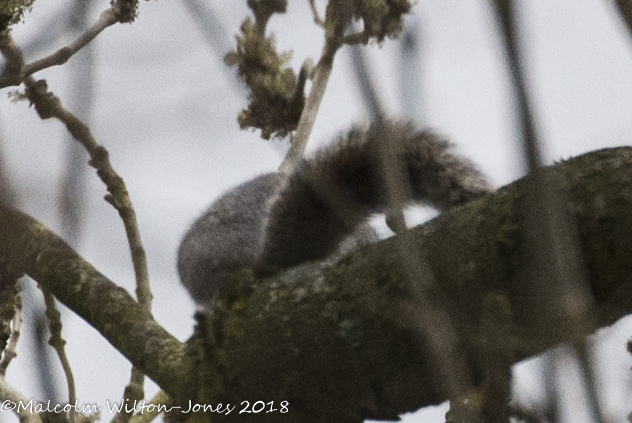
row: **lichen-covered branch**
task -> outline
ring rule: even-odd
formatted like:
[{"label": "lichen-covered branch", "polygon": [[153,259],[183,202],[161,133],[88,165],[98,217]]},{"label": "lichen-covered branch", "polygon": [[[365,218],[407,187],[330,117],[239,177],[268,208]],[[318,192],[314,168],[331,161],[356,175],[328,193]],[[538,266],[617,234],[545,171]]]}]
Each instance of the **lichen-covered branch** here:
[{"label": "lichen-covered branch", "polygon": [[314,23],[324,28],[325,26],[325,22],[321,17],[319,14],[315,4],[315,0],[308,0],[313,15]]},{"label": "lichen-covered branch", "polygon": [[[21,400],[24,405],[29,402],[29,398],[20,393],[6,382],[3,376],[0,376],[0,399],[3,401],[10,401],[6,404],[18,404]],[[21,423],[42,423],[42,419],[39,414],[31,412],[29,408],[22,408],[18,409],[17,406],[13,411],[18,417]]]},{"label": "lichen-covered branch", "polygon": [[[46,316],[49,322],[49,331],[50,333],[49,344],[56,352],[62,366],[66,378],[68,393],[68,403],[73,404],[77,401],[74,378],[70,364],[65,351],[65,346],[66,342],[62,336],[62,329],[61,316],[57,308],[54,296],[44,289],[43,291],[46,309]],[[70,410],[69,416],[70,423],[75,423],[75,410]]]},{"label": "lichen-covered branch", "polygon": [[23,307],[21,295],[17,295],[15,303],[15,312],[10,329],[12,330],[6,346],[1,354],[0,365],[0,377],[4,377],[8,367],[13,359],[17,356],[16,347],[21,334],[22,316],[22,307]]},{"label": "lichen-covered branch", "polygon": [[3,0],[0,4],[0,32],[5,31],[12,25],[23,20],[24,11],[30,11],[32,7],[34,0]]},{"label": "lichen-covered branch", "polygon": [[21,286],[19,281],[20,273],[13,270],[0,257],[0,378],[4,375],[9,364],[16,355],[16,346],[20,333],[22,304],[21,295]]},{"label": "lichen-covered branch", "polygon": [[[276,402],[288,401],[290,413],[259,413],[257,422],[361,421],[366,418],[394,419],[402,413],[447,400],[450,391],[433,362],[426,331],[436,323],[409,318],[421,305],[411,292],[397,247],[397,237],[359,250],[332,266],[312,262],[258,281],[250,271],[236,273],[226,287],[226,295],[186,349],[162,329],[125,291],[113,285],[46,228],[19,212],[0,207],[0,257],[13,268],[24,271],[102,333],[120,351],[176,399],[210,403],[239,403],[246,398]],[[520,295],[519,284],[529,272],[524,243],[526,238],[525,181],[519,181],[493,194],[446,213],[410,232],[410,253],[425,261],[433,278],[425,298],[450,316],[458,350],[476,385],[489,370],[483,354],[501,354],[510,364],[539,353],[560,342],[573,341],[632,312],[632,265],[628,253],[632,248],[632,147],[596,151],[545,170],[545,174],[568,194],[565,206],[577,224],[580,245],[599,320],[580,334],[560,324],[559,331],[543,335],[528,308],[533,300]]]},{"label": "lichen-covered branch", "polygon": [[[334,58],[341,46],[345,44],[367,43],[372,37],[380,42],[386,37],[396,37],[401,30],[402,24],[402,16],[410,10],[411,5],[407,0],[392,2],[380,0],[372,2],[374,8],[367,8],[363,3],[343,0],[330,0],[328,4],[324,23],[325,31],[325,44],[319,60],[314,71],[311,90],[306,100],[288,152],[283,162],[279,168],[279,172],[290,172],[303,155],[310,136],[332,71]],[[352,18],[363,19],[365,30],[361,33],[346,37],[345,33]],[[318,15],[310,1],[316,20]]]},{"label": "lichen-covered branch", "polygon": [[[281,420],[278,415],[260,415],[262,421],[340,421],[359,422],[366,418],[394,419],[398,414],[447,400],[450,392],[434,366],[423,333],[434,322],[417,322],[407,318],[408,311],[421,305],[412,302],[394,238],[357,251],[330,269],[313,262],[256,283],[246,274],[236,278],[226,289],[233,294],[217,308],[212,319],[214,337],[207,367],[199,371],[208,382],[206,401],[236,401],[241,398],[261,398],[289,401],[292,412]],[[525,253],[525,180],[517,182],[492,195],[446,213],[427,224],[412,230],[411,252],[426,261],[434,280],[428,299],[448,299],[443,310],[453,319],[457,347],[476,384],[490,371],[484,354],[500,354],[511,364],[541,352],[558,343],[577,339],[632,312],[632,265],[627,252],[632,249],[632,148],[618,148],[591,153],[558,165],[544,172],[566,190],[568,201],[565,205],[577,224],[581,249],[598,316],[598,324],[584,328],[582,335],[560,324],[558,332],[543,334],[528,307],[535,300],[520,295],[520,283],[529,271]]]},{"label": "lichen-covered branch", "polygon": [[24,76],[29,76],[39,71],[50,67],[64,64],[76,53],[84,47],[101,33],[106,28],[118,22],[118,18],[115,9],[111,8],[102,12],[98,21],[76,40],[70,44],[58,50],[52,54],[29,64],[25,65],[22,72]]},{"label": "lichen-covered branch", "polygon": [[[7,25],[20,19],[25,8],[29,8],[33,0],[22,0],[23,5],[20,5],[19,13],[13,12],[13,17],[7,20],[7,15],[3,15],[4,11],[0,9],[0,50],[8,62],[0,78],[0,88],[19,85],[29,76],[39,71],[50,67],[64,64],[75,54],[98,36],[106,28],[118,22],[123,23],[129,23],[135,19],[138,6],[138,0],[115,0],[111,2],[112,6],[101,13],[100,18],[78,38],[70,44],[43,58],[26,65],[23,62],[21,50],[15,45],[6,26],[2,23],[6,21]],[[16,0],[9,3],[16,3]]]},{"label": "lichen-covered branch", "polygon": [[35,220],[19,212],[0,206],[0,257],[13,267],[29,275],[59,300],[94,327],[118,350],[136,366],[168,392],[178,394],[189,392],[190,388],[185,381],[191,370],[187,365],[184,346],[155,322],[150,314],[140,306],[127,292],[110,281],[85,261],[60,238]]},{"label": "lichen-covered branch", "polygon": [[[130,423],[150,423],[159,416],[161,412],[157,406],[155,410],[149,411],[144,411],[141,413],[137,413],[130,419]],[[167,393],[163,390],[161,390],[146,404],[148,405],[165,406],[169,408],[173,405],[171,399]]]},{"label": "lichen-covered branch", "polygon": [[[108,194],[105,198],[119,213],[124,224],[131,253],[136,279],[136,293],[138,301],[147,312],[151,314],[151,306],[152,296],[149,281],[146,254],[141,239],[135,212],[123,179],[115,172],[109,161],[109,155],[106,149],[97,143],[89,129],[82,121],[62,107],[61,102],[55,95],[47,90],[47,85],[44,80],[36,81],[31,77],[27,77],[25,81],[27,88],[24,94],[31,102],[42,119],[56,118],[66,125],[68,130],[76,140],[80,142],[89,153],[91,166],[97,169],[97,173],[108,189]],[[132,370],[130,382],[124,392],[124,400],[139,401],[144,398],[144,374],[135,367]],[[119,413],[116,419],[117,423],[123,423],[131,417],[131,413]]]},{"label": "lichen-covered branch", "polygon": [[147,267],[146,254],[142,245],[135,212],[123,179],[114,170],[109,160],[109,153],[103,146],[99,145],[88,127],[75,116],[62,107],[61,102],[53,93],[49,91],[45,80],[36,81],[30,77],[25,80],[27,87],[25,95],[31,102],[42,119],[56,118],[62,122],[74,138],[81,143],[90,155],[90,165],[96,169],[99,176],[107,188],[108,194],[105,198],[119,213],[123,221],[131,251],[137,286],[136,293],[140,304],[149,312],[151,311],[151,296]]}]

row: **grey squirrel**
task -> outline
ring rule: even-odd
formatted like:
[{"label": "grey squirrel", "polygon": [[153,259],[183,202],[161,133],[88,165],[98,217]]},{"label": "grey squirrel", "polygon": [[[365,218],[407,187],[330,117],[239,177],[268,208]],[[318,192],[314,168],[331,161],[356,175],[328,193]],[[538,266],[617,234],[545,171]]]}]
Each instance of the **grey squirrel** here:
[{"label": "grey squirrel", "polygon": [[366,222],[373,214],[388,211],[388,199],[385,194],[380,149],[387,146],[400,161],[409,187],[408,200],[443,210],[465,203],[491,191],[490,184],[471,162],[452,153],[450,143],[428,132],[417,132],[410,124],[381,121],[364,130],[355,128],[335,143],[320,150],[312,157],[303,159],[290,174],[271,173],[260,176],[225,193],[195,222],[182,241],[178,255],[178,270],[182,282],[198,306],[211,309],[229,275],[240,268],[261,263],[279,268],[285,268],[309,261],[326,258],[338,249],[347,250],[377,238]]}]

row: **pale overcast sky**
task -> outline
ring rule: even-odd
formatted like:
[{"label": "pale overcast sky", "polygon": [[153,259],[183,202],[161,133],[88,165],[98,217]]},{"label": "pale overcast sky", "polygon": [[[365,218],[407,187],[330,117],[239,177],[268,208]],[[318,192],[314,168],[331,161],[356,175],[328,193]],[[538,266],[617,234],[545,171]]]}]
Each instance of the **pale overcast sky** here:
[{"label": "pale overcast sky", "polygon": [[[207,44],[180,0],[141,1],[137,22],[108,28],[96,39],[95,102],[91,127],[98,141],[109,149],[113,166],[125,180],[135,206],[149,262],[156,321],[183,341],[192,333],[194,306],[179,284],[175,266],[177,248],[182,235],[210,202],[225,190],[256,175],[275,170],[283,158],[283,147],[258,139],[258,133],[239,130],[235,117],[245,104],[220,59]],[[421,38],[421,56],[417,75],[421,96],[416,110],[405,110],[400,97],[400,47],[397,40],[366,48],[381,97],[392,115],[411,117],[447,136],[501,186],[523,175],[506,72],[488,0],[418,0],[409,23]],[[632,127],[632,44],[622,22],[616,17],[612,0],[532,0],[520,4],[530,88],[548,162],[605,147],[629,144]],[[56,231],[61,228],[55,201],[68,137],[59,122],[42,122],[26,103],[11,104],[4,89],[0,110],[2,148],[23,209]],[[118,401],[129,378],[129,363],[95,331],[66,310],[64,331],[69,357],[74,369],[80,403],[104,405],[106,400]],[[106,190],[91,169],[88,178],[86,221],[78,251],[113,281],[134,292],[134,278],[123,228],[116,212],[102,198]],[[313,150],[353,123],[367,119],[345,48],[337,56],[334,69],[308,149]],[[598,335],[600,381],[604,381],[604,406],[613,422],[623,422],[630,409],[629,392],[631,359],[625,351],[630,325],[621,324]],[[322,30],[313,24],[307,1],[292,0],[287,16],[274,16],[268,28],[276,33],[279,50],[294,50],[292,65],[297,69],[308,56],[317,59],[322,46]],[[43,399],[33,381],[34,367],[28,354],[30,333],[23,333],[18,356],[9,369],[7,380],[28,397]],[[13,33],[17,43],[25,46],[67,0],[39,1]],[[249,12],[244,1],[209,0],[232,35]],[[66,65],[37,73],[66,104],[73,81]],[[535,365],[519,368],[518,396],[527,402],[539,400]],[[446,406],[406,416],[405,422],[442,422]],[[582,401],[570,365],[568,369],[568,404]],[[92,22],[110,1],[96,0]],[[17,421],[12,414],[0,412],[0,423]],[[63,36],[47,52],[67,44],[72,38]],[[157,391],[155,384],[147,382],[149,397]],[[322,12],[325,1],[316,1]]]}]

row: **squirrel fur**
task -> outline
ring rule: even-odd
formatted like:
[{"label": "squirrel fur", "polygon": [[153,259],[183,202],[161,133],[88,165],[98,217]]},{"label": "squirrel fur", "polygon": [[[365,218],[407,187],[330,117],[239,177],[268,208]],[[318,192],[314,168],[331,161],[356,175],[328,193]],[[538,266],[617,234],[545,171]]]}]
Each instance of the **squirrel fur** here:
[{"label": "squirrel fur", "polygon": [[222,288],[230,274],[243,267],[261,264],[285,268],[309,261],[329,257],[337,251],[344,252],[378,238],[366,221],[374,214],[388,212],[389,200],[384,188],[384,162],[381,157],[386,151],[396,158],[406,179],[408,201],[428,205],[441,210],[462,204],[490,192],[490,184],[471,162],[451,152],[451,144],[429,132],[417,131],[409,124],[380,121],[365,130],[355,128],[335,143],[320,150],[312,157],[303,159],[290,174],[269,173],[242,184],[224,194],[195,222],[182,241],[178,255],[178,269],[182,282],[198,305],[210,309],[221,293]]}]

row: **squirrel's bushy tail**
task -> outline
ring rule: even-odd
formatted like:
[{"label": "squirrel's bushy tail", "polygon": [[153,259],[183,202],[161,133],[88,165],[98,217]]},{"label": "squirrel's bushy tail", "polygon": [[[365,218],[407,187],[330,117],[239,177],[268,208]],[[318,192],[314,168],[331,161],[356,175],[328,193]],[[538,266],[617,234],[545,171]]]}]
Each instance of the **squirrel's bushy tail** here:
[{"label": "squirrel's bushy tail", "polygon": [[486,179],[471,162],[451,152],[450,143],[427,132],[415,132],[412,125],[382,121],[365,130],[354,129],[336,143],[319,151],[315,156],[303,160],[294,172],[290,174],[271,210],[262,260],[269,264],[287,267],[307,261],[326,257],[334,251],[342,239],[348,236],[373,213],[387,211],[390,203],[385,183],[387,172],[393,172],[401,181],[407,201],[426,204],[441,210],[465,203],[489,192],[492,188]]}]

